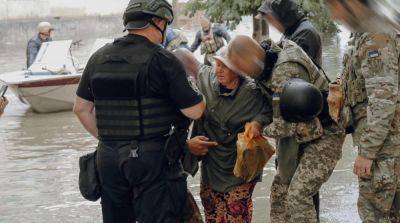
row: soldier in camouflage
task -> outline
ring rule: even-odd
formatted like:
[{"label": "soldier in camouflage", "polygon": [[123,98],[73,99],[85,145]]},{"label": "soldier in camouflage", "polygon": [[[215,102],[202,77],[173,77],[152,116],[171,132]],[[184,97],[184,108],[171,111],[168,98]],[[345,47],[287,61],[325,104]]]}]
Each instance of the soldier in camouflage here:
[{"label": "soldier in camouflage", "polygon": [[188,40],[181,30],[177,29],[167,28],[165,41],[163,45],[167,51],[173,51],[179,48],[184,48],[189,49],[188,42]]},{"label": "soldier in camouflage", "polygon": [[205,55],[204,62],[205,65],[211,65],[214,61],[213,57],[219,49],[225,45],[224,40],[228,43],[231,38],[226,29],[221,25],[216,24],[212,24],[209,19],[203,16],[200,21],[202,30],[196,33],[195,39],[193,43],[190,47],[190,51],[195,52],[200,46],[201,54]]},{"label": "soldier in camouflage", "polygon": [[[360,29],[356,25],[360,7],[354,8],[355,4],[360,4],[364,7],[369,5],[367,1],[341,2],[332,0],[327,2],[335,18],[341,20],[354,31],[365,31],[353,34],[346,54],[344,58],[344,68],[343,72],[337,81],[331,84],[331,90],[329,98],[330,112],[333,118],[341,125],[347,128],[349,133],[352,133],[354,146],[359,150],[354,166],[354,172],[359,178],[359,190],[358,209],[360,217],[364,223],[378,222],[383,223],[400,223],[400,125],[399,76],[400,36],[395,34],[368,33],[369,29]],[[347,8],[348,15],[340,11],[343,6]],[[346,18],[353,18],[351,23]]]},{"label": "soldier in camouflage", "polygon": [[[304,155],[301,156],[293,177],[286,183],[281,180],[282,169],[278,167],[278,171],[274,179],[271,191],[271,222],[278,223],[308,223],[319,222],[312,198],[329,178],[342,154],[342,145],[344,141],[344,131],[335,124],[325,115],[305,123],[289,123],[282,118],[279,112],[279,95],[282,91],[284,85],[293,78],[299,78],[313,84],[322,91],[328,91],[328,82],[326,78],[302,49],[293,42],[288,40],[282,41],[279,45],[274,45],[267,53],[249,37],[238,36],[229,43],[229,53],[232,57],[239,55],[242,61],[236,61],[235,66],[244,74],[257,79],[259,86],[266,92],[274,93],[273,104],[274,117],[272,123],[264,129],[264,134],[277,140],[277,155],[279,161],[281,156],[288,156],[284,153],[293,153],[293,151],[283,151],[284,146],[280,142],[286,137],[295,137],[298,143],[304,146]],[[264,61],[264,72],[260,75],[260,69],[251,69],[243,65],[250,58],[258,65]],[[294,152],[293,157],[297,157],[298,150]],[[252,54],[246,53],[250,50],[254,50]],[[261,50],[262,57],[258,56]],[[275,54],[275,59],[271,54]]]}]

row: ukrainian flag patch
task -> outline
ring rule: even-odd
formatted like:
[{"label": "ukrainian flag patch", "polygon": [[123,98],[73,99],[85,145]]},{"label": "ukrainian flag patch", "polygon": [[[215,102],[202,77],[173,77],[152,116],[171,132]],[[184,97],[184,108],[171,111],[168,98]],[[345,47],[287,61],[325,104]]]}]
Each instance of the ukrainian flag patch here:
[{"label": "ukrainian flag patch", "polygon": [[368,57],[371,58],[375,58],[380,56],[380,52],[377,50],[372,50],[374,51],[369,51],[368,53]]}]

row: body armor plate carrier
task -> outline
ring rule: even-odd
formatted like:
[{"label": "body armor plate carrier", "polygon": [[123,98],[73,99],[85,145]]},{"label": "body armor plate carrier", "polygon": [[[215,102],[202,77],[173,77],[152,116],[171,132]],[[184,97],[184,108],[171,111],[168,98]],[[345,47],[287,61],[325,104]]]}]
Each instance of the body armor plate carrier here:
[{"label": "body armor plate carrier", "polygon": [[92,90],[95,100],[94,102],[96,111],[97,125],[99,132],[99,139],[104,141],[125,140],[142,140],[162,137],[167,134],[179,115],[179,111],[167,97],[156,97],[148,95],[148,70],[152,56],[159,50],[157,46],[148,44],[132,44],[122,47],[117,44],[118,40],[105,48],[104,53],[98,58],[95,72],[91,79]]}]

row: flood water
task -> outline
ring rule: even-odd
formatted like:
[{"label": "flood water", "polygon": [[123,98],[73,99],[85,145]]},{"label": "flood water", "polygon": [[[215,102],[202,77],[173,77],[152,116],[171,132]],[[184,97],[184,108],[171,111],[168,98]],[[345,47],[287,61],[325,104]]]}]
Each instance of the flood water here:
[{"label": "flood water", "polygon": [[[80,222],[84,223],[95,222],[101,222],[101,212],[99,203],[88,202],[81,197],[78,188],[78,157],[94,150],[97,142],[83,129],[78,121],[71,112],[67,112],[51,114],[36,114],[31,112],[28,106],[23,104],[15,97],[9,94],[10,104],[0,122],[0,223],[39,222]],[[352,173],[352,166],[356,153],[348,138],[345,145],[343,156],[329,182],[321,188],[321,222],[332,223],[355,223],[360,222],[356,209],[357,191],[357,183],[356,178]],[[260,223],[269,222],[269,199],[270,187],[275,171],[271,161],[264,170],[264,181],[257,185],[254,195],[255,208],[253,222]],[[337,37],[328,37],[324,39],[324,67],[332,78],[341,71],[341,59],[345,46],[348,33],[344,32]],[[10,71],[23,69],[25,63],[25,44],[9,42],[0,44],[0,73]],[[102,37],[112,37],[108,34],[103,35],[99,32],[95,32],[91,38],[83,39],[84,46],[72,48],[74,55],[83,65],[87,59],[87,54],[95,38]],[[190,188],[199,201],[199,176],[189,179]],[[249,34],[251,29],[250,22],[248,18],[245,23],[241,24],[234,33],[239,34]],[[276,31],[272,31],[273,40],[279,39],[279,35]],[[193,41],[194,31],[189,31],[187,36]],[[62,34],[58,33],[55,39],[64,39]],[[115,33],[115,37],[123,34]]]}]

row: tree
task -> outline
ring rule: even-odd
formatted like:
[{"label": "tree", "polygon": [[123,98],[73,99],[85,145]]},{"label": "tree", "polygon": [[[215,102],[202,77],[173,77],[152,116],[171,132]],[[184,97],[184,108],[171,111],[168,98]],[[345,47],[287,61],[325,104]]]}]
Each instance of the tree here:
[{"label": "tree", "polygon": [[335,33],[339,30],[338,29],[336,25],[331,19],[328,11],[323,2],[323,0],[297,0],[297,2],[302,9],[306,15],[317,28],[320,32],[326,32]]},{"label": "tree", "polygon": [[[178,15],[177,9],[178,7],[178,0],[172,0],[172,7],[174,11],[174,14],[177,15]],[[172,26],[175,27],[177,22],[177,20],[176,18],[173,22]]]},{"label": "tree", "polygon": [[[186,11],[189,16],[193,16],[198,11],[204,10],[206,14],[210,17],[212,21],[219,22],[226,22],[229,28],[233,29],[242,20],[242,16],[251,15],[253,16],[253,25],[254,23],[253,37],[257,40],[263,39],[265,35],[268,35],[268,27],[266,23],[255,18],[258,9],[264,0],[190,0],[186,6]],[[316,26],[321,32],[330,31],[337,31],[336,26],[329,17],[328,13],[321,0],[296,0],[307,16],[309,16]]]},{"label": "tree", "polygon": [[231,30],[242,20],[242,16],[249,15],[253,15],[253,23],[254,27],[253,34],[253,38],[257,40],[257,41],[261,41],[264,37],[268,35],[268,27],[264,20],[259,20],[255,18],[257,14],[258,7],[262,4],[263,0],[190,0],[186,6],[187,14],[192,17],[198,11],[205,10],[206,14],[209,16],[212,21],[221,23],[225,22]]}]

